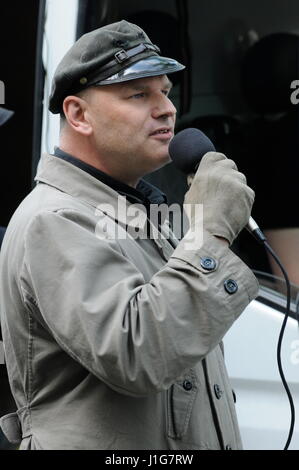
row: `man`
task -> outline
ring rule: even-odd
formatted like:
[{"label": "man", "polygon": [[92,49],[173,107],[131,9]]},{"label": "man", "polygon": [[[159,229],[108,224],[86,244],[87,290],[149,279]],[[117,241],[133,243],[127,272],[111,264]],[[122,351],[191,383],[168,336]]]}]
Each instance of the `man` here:
[{"label": "man", "polygon": [[229,245],[248,221],[254,196],[232,161],[217,152],[205,156],[186,196],[186,205],[204,204],[203,241],[189,242],[201,229],[201,222],[190,212],[190,229],[180,243],[170,236],[163,238],[164,220],[157,224],[148,219],[149,236],[134,237],[128,229],[125,216],[137,201],[149,215],[151,204],[165,203],[165,197],[155,188],[142,180],[142,176],[169,162],[168,145],[173,136],[176,111],[168,96],[171,86],[168,75],[184,68],[174,60],[161,57],[158,49],[138,26],[122,21],[85,34],[67,53],[55,72],[49,110],[62,115],[60,146],[53,155],[43,156],[36,178],[37,185],[17,210],[8,227],[1,260],[1,313],[6,356],[11,384],[19,412],[2,418],[1,425],[7,436],[25,449],[237,449],[241,447],[232,394],[219,345],[225,333],[257,293],[257,281],[249,269],[229,250]]}]

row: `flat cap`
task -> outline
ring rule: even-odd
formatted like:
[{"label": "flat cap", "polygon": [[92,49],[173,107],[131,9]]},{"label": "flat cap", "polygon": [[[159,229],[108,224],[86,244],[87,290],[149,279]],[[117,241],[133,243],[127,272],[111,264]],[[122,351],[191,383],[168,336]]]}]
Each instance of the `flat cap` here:
[{"label": "flat cap", "polygon": [[167,74],[179,71],[185,68],[182,64],[173,59],[161,56],[159,48],[153,44],[144,31],[136,25],[123,20],[122,21],[101,27],[82,36],[67,52],[56,69],[53,79],[49,103],[49,110],[55,114],[60,113],[65,97],[79,92],[89,87],[118,83],[139,78]]}]

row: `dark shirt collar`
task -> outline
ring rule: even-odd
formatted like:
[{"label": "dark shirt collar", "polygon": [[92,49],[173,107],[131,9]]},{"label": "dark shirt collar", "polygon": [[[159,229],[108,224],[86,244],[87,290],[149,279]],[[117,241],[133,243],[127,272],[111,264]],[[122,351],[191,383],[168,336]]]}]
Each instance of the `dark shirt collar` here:
[{"label": "dark shirt collar", "polygon": [[58,147],[55,147],[54,155],[76,166],[89,174],[127,198],[130,202],[142,204],[146,207],[148,207],[152,204],[160,204],[167,203],[167,199],[166,195],[153,185],[142,179],[139,182],[136,188],[134,188],[116,180],[107,174],[73,156],[65,152]]}]

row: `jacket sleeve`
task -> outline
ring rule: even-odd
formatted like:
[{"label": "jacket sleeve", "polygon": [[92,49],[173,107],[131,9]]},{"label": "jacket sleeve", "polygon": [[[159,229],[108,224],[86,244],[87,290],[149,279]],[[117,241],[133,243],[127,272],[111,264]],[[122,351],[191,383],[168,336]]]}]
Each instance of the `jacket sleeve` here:
[{"label": "jacket sleeve", "polygon": [[[25,237],[25,256],[20,280],[23,291],[33,298],[43,322],[61,348],[98,378],[119,392],[135,396],[142,396],[168,388],[185,370],[193,366],[210,352],[221,340],[234,321],[257,294],[258,284],[253,274],[244,263],[223,244],[213,237],[209,238],[199,250],[187,251],[182,240],[164,267],[147,282],[132,262],[125,257],[116,240],[102,240],[95,236],[89,221],[74,211],[40,213],[30,224]],[[214,269],[207,270],[201,266],[201,259],[211,257],[216,261]],[[224,286],[227,279],[233,279],[238,287],[236,293],[229,293]]]}]

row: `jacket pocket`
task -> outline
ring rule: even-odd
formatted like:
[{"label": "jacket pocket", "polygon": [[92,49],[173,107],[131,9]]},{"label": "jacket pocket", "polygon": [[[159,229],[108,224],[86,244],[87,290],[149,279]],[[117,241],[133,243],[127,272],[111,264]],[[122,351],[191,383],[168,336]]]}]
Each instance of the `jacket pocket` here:
[{"label": "jacket pocket", "polygon": [[198,381],[195,372],[191,369],[190,369],[167,390],[167,431],[168,437],[175,439],[181,439],[187,431],[194,403],[198,389]]}]

